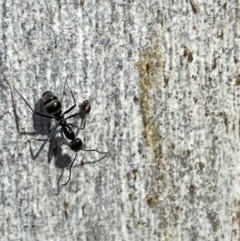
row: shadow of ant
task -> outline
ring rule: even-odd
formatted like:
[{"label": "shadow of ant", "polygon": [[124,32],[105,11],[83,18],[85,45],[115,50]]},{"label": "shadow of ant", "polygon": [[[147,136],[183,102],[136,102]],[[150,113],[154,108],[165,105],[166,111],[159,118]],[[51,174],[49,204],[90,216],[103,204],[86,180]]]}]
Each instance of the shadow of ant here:
[{"label": "shadow of ant", "polygon": [[[34,131],[29,131],[31,132],[25,131],[20,131],[19,116],[22,116],[17,113],[16,104],[14,99],[13,92],[12,88],[10,88],[11,97],[13,110],[16,127],[17,131],[19,135],[28,135],[32,136],[41,135],[49,135],[51,127],[51,119],[44,118],[43,116],[35,115],[33,112],[32,115],[33,125]],[[42,99],[41,98],[35,103],[34,110],[35,111],[41,112],[45,114],[46,114],[46,111],[44,107]],[[45,142],[43,143],[42,143],[38,151],[34,154],[30,143],[30,151],[32,159],[35,160],[43,149],[46,144],[46,142]]]},{"label": "shadow of ant", "polygon": [[62,178],[64,172],[64,168],[68,167],[71,163],[72,161],[71,157],[67,154],[63,154],[62,151],[62,145],[63,145],[61,137],[51,138],[48,153],[48,163],[50,163],[53,157],[55,160],[55,166],[60,169],[62,170],[61,174],[58,179],[57,184],[57,193],[54,195],[59,195],[60,189],[59,183]]}]

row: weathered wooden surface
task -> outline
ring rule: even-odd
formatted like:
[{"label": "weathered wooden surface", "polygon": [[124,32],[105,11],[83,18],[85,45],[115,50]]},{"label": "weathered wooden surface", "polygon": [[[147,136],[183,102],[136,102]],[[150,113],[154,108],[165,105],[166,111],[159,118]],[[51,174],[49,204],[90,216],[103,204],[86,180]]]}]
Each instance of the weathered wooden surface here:
[{"label": "weathered wooden surface", "polygon": [[[152,240],[227,240],[240,240],[240,173],[239,146],[240,82],[239,1],[182,1],[49,1],[2,0],[0,9],[1,19],[0,35],[1,65],[0,145],[1,159],[0,240]],[[92,110],[87,122],[86,130],[78,132],[87,147],[110,151],[108,157],[100,162],[73,168],[71,180],[67,187],[61,185],[69,176],[66,168],[60,183],[59,195],[56,196],[58,179],[64,166],[75,156],[67,146],[60,146],[61,139],[58,133],[51,143],[32,142],[33,155],[38,155],[32,158],[28,139],[48,133],[49,123],[42,118],[35,118],[16,92],[12,92],[16,105],[17,119],[15,118],[11,92],[4,79],[8,79],[28,100],[32,107],[38,109],[42,92],[50,90],[62,98],[64,84],[67,74],[70,78],[69,83],[79,104],[85,99],[91,99]],[[102,155],[95,153],[79,153],[76,164],[94,161]],[[73,103],[67,88],[63,100],[65,109]],[[81,123],[76,117],[74,123]],[[20,133],[16,133],[18,123]]]}]

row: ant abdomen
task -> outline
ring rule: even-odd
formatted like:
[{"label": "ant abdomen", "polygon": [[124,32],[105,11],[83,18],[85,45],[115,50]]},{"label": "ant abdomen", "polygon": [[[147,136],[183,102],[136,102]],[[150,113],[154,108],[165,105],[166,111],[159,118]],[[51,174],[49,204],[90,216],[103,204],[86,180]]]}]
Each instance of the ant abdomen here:
[{"label": "ant abdomen", "polygon": [[76,139],[70,142],[69,145],[69,146],[71,149],[72,150],[76,152],[80,151],[82,149],[83,143],[81,139],[80,138],[76,138]]},{"label": "ant abdomen", "polygon": [[62,112],[61,103],[57,97],[51,91],[47,91],[43,93],[42,98],[43,102],[47,112],[51,115],[55,117],[55,118],[59,118],[60,117]]}]

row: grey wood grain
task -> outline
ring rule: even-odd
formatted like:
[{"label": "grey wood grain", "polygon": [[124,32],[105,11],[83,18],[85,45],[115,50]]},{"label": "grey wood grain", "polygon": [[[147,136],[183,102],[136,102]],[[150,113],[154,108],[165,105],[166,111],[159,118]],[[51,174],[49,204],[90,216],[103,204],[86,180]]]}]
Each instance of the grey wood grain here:
[{"label": "grey wood grain", "polygon": [[[3,0],[0,5],[1,26],[0,30],[1,62],[0,147],[1,158],[0,231],[1,240],[148,240],[202,240],[240,240],[239,229],[240,197],[239,158],[240,114],[239,39],[239,1],[198,1],[83,1],[44,1],[15,1]],[[40,109],[42,92],[52,90],[63,102],[64,110],[73,104],[68,88],[64,89],[65,78],[69,75],[69,81],[78,105],[88,98],[93,107],[87,121],[85,131],[78,131],[78,137],[82,138],[86,147],[109,152],[108,156],[98,163],[81,165],[85,162],[93,162],[102,156],[97,153],[79,152],[70,182],[66,187],[62,185],[68,177],[67,165],[75,156],[68,146],[62,145],[59,131],[50,143],[27,142],[28,138],[46,137],[55,122],[49,123],[46,119],[34,117],[15,90],[11,91],[5,80],[10,81],[35,109]],[[72,123],[80,124],[80,118],[73,118]]]}]

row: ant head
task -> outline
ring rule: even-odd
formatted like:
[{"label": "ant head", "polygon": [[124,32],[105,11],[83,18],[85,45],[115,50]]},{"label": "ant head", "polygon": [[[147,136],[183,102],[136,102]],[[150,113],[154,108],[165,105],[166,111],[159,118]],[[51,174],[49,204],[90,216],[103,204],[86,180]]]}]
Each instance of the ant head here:
[{"label": "ant head", "polygon": [[49,114],[53,116],[57,119],[60,118],[62,111],[61,107],[61,103],[57,97],[50,91],[45,91],[42,96],[42,100],[46,109],[46,110]]},{"label": "ant head", "polygon": [[76,152],[80,151],[82,149],[83,143],[81,139],[79,138],[77,138],[75,139],[69,143],[69,147],[72,148],[70,149]]},{"label": "ant head", "polygon": [[85,112],[85,114],[88,114],[91,110],[91,105],[89,100],[84,100],[80,106],[81,110]]}]

